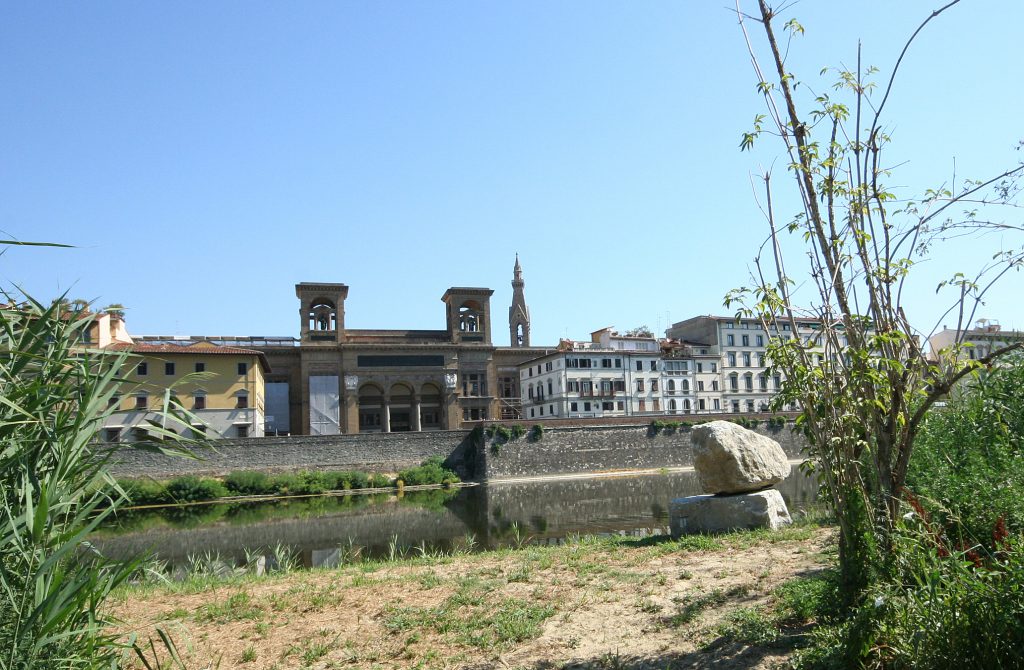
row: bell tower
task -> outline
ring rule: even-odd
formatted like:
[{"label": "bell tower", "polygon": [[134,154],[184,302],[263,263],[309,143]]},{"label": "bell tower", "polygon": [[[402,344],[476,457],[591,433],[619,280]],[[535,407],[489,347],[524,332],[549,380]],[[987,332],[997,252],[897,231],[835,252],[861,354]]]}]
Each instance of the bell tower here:
[{"label": "bell tower", "polygon": [[511,283],[513,290],[513,297],[509,312],[510,342],[512,348],[530,347],[530,322],[529,311],[525,301],[524,290],[525,283],[522,277],[522,269],[516,253],[513,279]]}]

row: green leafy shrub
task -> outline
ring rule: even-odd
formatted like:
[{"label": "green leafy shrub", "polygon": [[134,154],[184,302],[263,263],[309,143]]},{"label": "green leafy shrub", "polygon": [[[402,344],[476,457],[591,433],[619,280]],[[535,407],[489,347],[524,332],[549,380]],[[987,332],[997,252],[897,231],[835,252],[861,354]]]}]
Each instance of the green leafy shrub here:
[{"label": "green leafy shrub", "polygon": [[270,478],[266,473],[251,471],[236,471],[228,474],[223,481],[225,486],[230,493],[238,495],[263,495],[275,492]]},{"label": "green leafy shrub", "polygon": [[354,490],[367,488],[369,479],[366,473],[352,471],[325,472],[324,474],[326,485],[329,490]]},{"label": "green leafy shrub", "polygon": [[460,480],[454,472],[443,467],[443,459],[439,457],[432,457],[419,466],[401,471],[398,475],[398,480],[403,481],[406,485],[449,484],[456,483]]},{"label": "green leafy shrub", "polygon": [[526,433],[526,429],[523,425],[519,424],[513,424],[511,427],[511,434],[513,439],[519,439],[523,437]]},{"label": "green leafy shrub", "polygon": [[530,429],[529,438],[530,440],[535,442],[540,441],[543,437],[545,429],[542,424],[536,424]]},{"label": "green leafy shrub", "polygon": [[166,497],[168,502],[177,503],[182,503],[214,500],[226,496],[228,492],[224,485],[218,480],[210,478],[204,478],[191,475],[186,475],[170,480],[166,486]]},{"label": "green leafy shrub", "polygon": [[137,506],[164,504],[169,498],[164,483],[151,479],[132,479],[130,480],[119,480],[119,484],[124,491],[130,504]]}]

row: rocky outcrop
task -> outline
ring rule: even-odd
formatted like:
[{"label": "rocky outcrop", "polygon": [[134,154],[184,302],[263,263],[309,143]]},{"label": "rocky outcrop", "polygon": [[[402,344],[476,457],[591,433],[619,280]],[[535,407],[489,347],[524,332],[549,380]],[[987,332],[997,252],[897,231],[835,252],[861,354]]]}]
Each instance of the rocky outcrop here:
[{"label": "rocky outcrop", "polygon": [[766,488],[784,480],[790,473],[790,465],[786,455],[778,443],[772,439],[727,421],[714,421],[694,427],[692,431],[694,466],[703,490],[711,494],[751,492]]}]

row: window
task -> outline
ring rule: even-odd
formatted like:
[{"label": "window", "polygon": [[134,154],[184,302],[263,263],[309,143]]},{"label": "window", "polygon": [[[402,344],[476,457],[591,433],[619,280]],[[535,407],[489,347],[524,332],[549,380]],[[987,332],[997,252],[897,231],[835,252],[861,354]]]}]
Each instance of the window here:
[{"label": "window", "polygon": [[553,367],[553,363],[552,362],[549,362],[545,363],[545,370],[548,371],[552,371]]},{"label": "window", "polygon": [[552,414],[553,416],[554,412],[553,405],[549,405],[549,414]]},{"label": "window", "polygon": [[658,367],[657,366],[658,363],[657,360],[651,360],[650,363],[650,370],[653,371],[657,371]]},{"label": "window", "polygon": [[169,376],[173,376],[175,373],[175,362],[165,362],[165,375]]},{"label": "window", "polygon": [[689,390],[689,380],[685,379],[684,378],[681,382],[681,388],[683,392],[688,392]]},{"label": "window", "polygon": [[763,335],[757,335],[756,334],[755,339],[756,346],[760,347],[764,346],[764,339]]},{"label": "window", "polygon": [[714,399],[713,402],[713,409],[718,410],[720,409],[720,400],[718,399]]},{"label": "window", "polygon": [[697,382],[697,389],[699,392],[703,392],[705,390],[704,385],[704,380],[703,382],[702,380]]},{"label": "window", "polygon": [[601,381],[600,383],[601,395],[611,395],[613,386],[611,381]]},{"label": "window", "polygon": [[734,346],[735,344],[735,340],[734,335],[730,334],[729,333],[726,337],[726,342],[727,346]]},{"label": "window", "polygon": [[585,380],[580,383],[580,391],[581,395],[593,395],[593,384],[590,380]]},{"label": "window", "polygon": [[247,363],[243,362],[239,362],[237,365],[237,374],[244,377],[247,373]]},{"label": "window", "polygon": [[749,374],[744,375],[744,386],[745,390],[749,392],[753,390],[753,378],[752,374],[748,373]]},{"label": "window", "polygon": [[689,399],[684,399],[683,402],[683,407],[684,411],[689,412],[691,409],[691,404]]},{"label": "window", "polygon": [[729,367],[736,367],[736,356],[735,352],[727,352],[727,362]]},{"label": "window", "polygon": [[532,385],[528,387],[528,399],[532,399],[534,395]]},{"label": "window", "polygon": [[724,326],[727,329],[733,329],[734,327],[734,323],[730,321],[725,323]]},{"label": "window", "polygon": [[249,436],[249,425],[236,425],[236,436],[240,438],[245,438]]},{"label": "window", "polygon": [[622,366],[622,360],[618,358],[614,359],[614,367],[617,368],[621,368]]},{"label": "window", "polygon": [[731,404],[731,411],[734,413],[739,413],[740,411],[740,403],[738,400],[734,400]]},{"label": "window", "polygon": [[110,443],[114,443],[119,442],[121,432],[119,428],[107,428],[104,432],[104,441]]},{"label": "window", "polygon": [[640,412],[645,412],[646,410],[646,406],[645,399],[641,398],[639,401],[639,405],[638,410]]},{"label": "window", "polygon": [[579,381],[567,381],[567,392],[574,392],[579,393]]},{"label": "window", "polygon": [[198,410],[202,410],[206,409],[206,395],[201,393],[196,393],[194,397],[193,409]]},{"label": "window", "polygon": [[738,374],[734,373],[729,376],[730,382],[730,390],[734,391],[738,391]]},{"label": "window", "polygon": [[704,399],[699,399],[698,402],[698,409],[702,411],[706,409],[706,404]]},{"label": "window", "polygon": [[759,375],[759,387],[761,391],[768,391],[768,380],[767,376],[762,374],[763,375]]},{"label": "window", "polygon": [[712,391],[718,391],[719,389],[719,384],[717,380],[713,380],[712,383]]},{"label": "window", "polygon": [[539,409],[539,414],[540,416],[544,416],[544,410],[543,406],[540,406]]},{"label": "window", "polygon": [[639,379],[635,381],[637,382],[636,386],[636,390],[641,393],[645,391],[644,385],[644,381],[643,379]]},{"label": "window", "polygon": [[636,362],[636,370],[638,371],[642,371],[643,369],[643,362],[639,360],[637,361]]},{"label": "window", "polygon": [[552,386],[552,381],[548,379],[547,386],[547,391],[549,396],[553,395]]},{"label": "window", "polygon": [[619,392],[625,392],[625,381],[621,380],[617,380],[613,382],[613,387],[614,391]]},{"label": "window", "polygon": [[571,402],[570,405],[570,411],[574,412],[578,411],[578,403],[576,402]]},{"label": "window", "polygon": [[144,376],[148,375],[148,363],[145,361],[141,361],[136,368],[136,374],[139,376]]},{"label": "window", "polygon": [[617,410],[619,411],[623,411],[624,409],[624,402],[622,401],[617,401]]},{"label": "window", "polygon": [[749,346],[749,335],[745,334],[741,337],[742,342],[742,346]]},{"label": "window", "polygon": [[591,410],[591,402],[584,402],[584,411],[586,412],[590,412]]},{"label": "window", "polygon": [[699,362],[696,365],[696,372],[701,373],[703,372],[703,363]]},{"label": "window", "polygon": [[135,396],[135,409],[147,409],[148,405],[148,396],[144,394],[139,395]]},{"label": "window", "polygon": [[197,372],[205,372],[205,362],[196,362],[194,371]]},{"label": "window", "polygon": [[606,401],[602,402],[602,410],[605,411],[613,411],[614,405],[615,404],[611,401]]},{"label": "window", "polygon": [[[666,391],[669,393],[674,393],[675,389],[675,382],[673,379],[669,379],[666,384]],[[686,380],[683,380],[683,384],[686,384]]]},{"label": "window", "polygon": [[781,376],[776,374],[773,378],[774,388],[777,390],[781,390]]},{"label": "window", "polygon": [[667,406],[668,410],[669,413],[673,413],[673,415],[676,411],[677,407],[675,399],[670,399]]},{"label": "window", "polygon": [[533,370],[532,365],[528,370],[528,376],[531,377],[533,376]]},{"label": "window", "polygon": [[654,397],[653,402],[653,411],[658,412],[660,409],[660,399]]},{"label": "window", "polygon": [[653,392],[657,392],[658,390],[658,380],[656,379],[652,379],[651,382],[651,391]]},{"label": "window", "polygon": [[746,411],[749,412],[754,412],[755,410],[755,404],[753,400],[747,400],[746,403]]},{"label": "window", "polygon": [[248,399],[248,394],[245,392],[240,392],[236,397],[236,409],[244,409],[249,407]]},{"label": "window", "polygon": [[717,373],[717,363],[713,362],[711,363],[710,364],[710,372],[715,373]]},{"label": "window", "polygon": [[601,361],[601,367],[604,368],[611,368],[612,366],[612,359],[608,358],[603,358]]},{"label": "window", "polygon": [[743,352],[742,357],[744,367],[751,367],[751,356],[750,352]]}]

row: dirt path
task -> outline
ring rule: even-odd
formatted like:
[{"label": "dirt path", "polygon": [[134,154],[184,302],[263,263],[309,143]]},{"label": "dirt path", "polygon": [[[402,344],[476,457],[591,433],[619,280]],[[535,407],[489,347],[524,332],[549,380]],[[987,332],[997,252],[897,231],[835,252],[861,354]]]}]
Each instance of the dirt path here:
[{"label": "dirt path", "polygon": [[194,581],[172,587],[141,588],[125,594],[115,610],[128,629],[147,637],[157,625],[172,632],[189,668],[634,668],[769,668],[785,660],[785,651],[725,641],[719,629],[731,612],[765,604],[778,584],[819,570],[828,560],[821,554],[831,541],[830,530],[807,526],[771,535],[764,533],[735,534],[721,538],[693,537],[675,543],[666,539],[617,539],[452,557],[423,558],[395,563],[356,564],[337,569],[258,578],[246,577],[227,582]]}]

